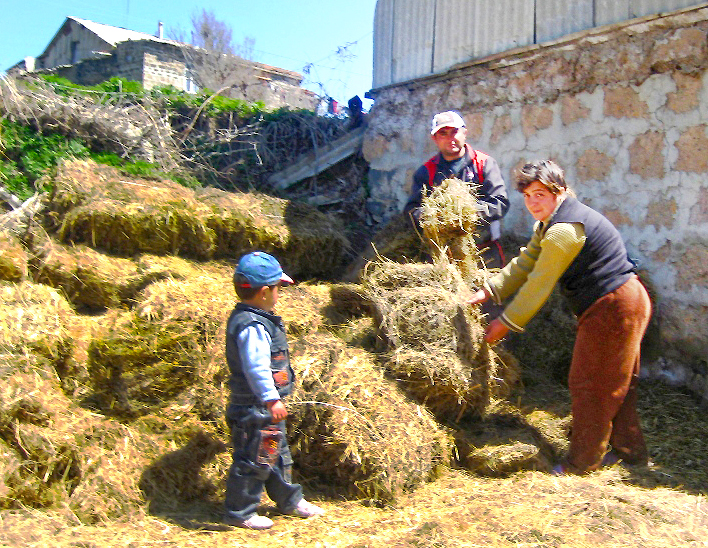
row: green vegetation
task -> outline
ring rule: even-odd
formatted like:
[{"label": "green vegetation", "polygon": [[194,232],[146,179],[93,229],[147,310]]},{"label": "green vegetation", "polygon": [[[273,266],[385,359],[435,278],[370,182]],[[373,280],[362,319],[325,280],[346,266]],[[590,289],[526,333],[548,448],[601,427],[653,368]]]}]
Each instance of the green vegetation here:
[{"label": "green vegetation", "polygon": [[[171,124],[175,144],[179,150],[170,152],[181,166],[178,173],[165,173],[158,165],[103,147],[98,141],[72,135],[71,129],[60,132],[47,129],[62,126],[51,122],[38,124],[42,129],[38,132],[31,118],[21,119],[0,116],[0,185],[24,201],[38,191],[47,191],[44,175],[49,173],[66,157],[91,158],[100,163],[116,167],[128,175],[157,178],[169,178],[191,188],[207,185],[229,190],[260,187],[263,173],[281,169],[299,155],[338,136],[342,130],[342,121],[318,116],[310,110],[283,108],[268,110],[262,101],[251,102],[221,96],[206,88],[195,95],[169,86],[145,90],[140,83],[122,78],[113,78],[94,86],[78,85],[65,78],[54,75],[41,75],[43,86],[31,81],[23,83],[29,91],[38,91],[47,84],[55,94],[65,97],[79,97],[92,103],[119,109],[141,104],[150,112],[159,111],[159,117]],[[232,135],[228,140],[214,138],[222,134]]]},{"label": "green vegetation", "polygon": [[69,157],[80,158],[91,158],[99,163],[114,166],[127,174],[145,177],[162,178],[169,178],[191,188],[199,187],[199,183],[195,178],[182,174],[172,174],[163,172],[156,164],[122,158],[113,153],[99,152],[92,151],[82,139],[70,138],[58,133],[41,133],[28,126],[2,119],[0,123],[0,182],[7,190],[23,201],[30,197],[36,192],[51,190],[42,183],[42,176],[51,172],[63,158]]},{"label": "green vegetation", "polygon": [[80,139],[68,138],[58,134],[42,135],[29,127],[3,119],[0,123],[0,181],[8,190],[22,200],[29,198],[38,190],[46,190],[37,187],[37,183],[43,175],[56,165],[63,158],[69,156],[81,158],[89,156],[89,150]]},{"label": "green vegetation", "polygon": [[[57,93],[66,96],[76,93],[88,95],[93,94],[100,100],[107,101],[100,94],[111,94],[120,93],[136,101],[146,98],[154,99],[162,108],[169,111],[180,112],[199,109],[215,92],[209,89],[203,89],[198,94],[189,93],[171,86],[164,86],[146,90],[137,82],[115,77],[94,86],[85,86],[76,84],[65,78],[54,75],[40,75],[44,81],[50,84]],[[234,99],[216,95],[202,110],[202,115],[210,117],[218,117],[225,114],[234,114],[245,121],[266,114],[265,105],[262,101],[250,102],[240,99]]]}]

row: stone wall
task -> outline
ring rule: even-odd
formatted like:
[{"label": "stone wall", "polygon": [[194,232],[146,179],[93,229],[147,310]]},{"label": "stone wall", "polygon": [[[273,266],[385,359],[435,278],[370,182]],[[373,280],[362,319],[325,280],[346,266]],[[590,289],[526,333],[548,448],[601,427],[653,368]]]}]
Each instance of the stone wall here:
[{"label": "stone wall", "polygon": [[[364,144],[364,155],[370,163],[371,197],[367,205],[374,219],[381,222],[401,210],[407,196],[413,171],[436,151],[429,137],[429,121],[436,112],[454,108],[466,118],[470,144],[496,157],[508,182],[513,169],[529,160],[551,158],[565,169],[567,180],[582,201],[604,213],[621,231],[631,256],[638,258],[645,276],[656,297],[655,334],[658,340],[646,361],[645,372],[687,386],[708,401],[708,8],[693,8],[665,16],[654,16],[577,33],[556,42],[522,48],[457,66],[445,73],[371,91],[375,99]],[[519,194],[511,190],[512,205],[503,229],[521,236],[529,236],[532,223]]]},{"label": "stone wall", "polygon": [[[180,90],[187,90],[185,64],[181,49],[175,45],[145,40],[120,42],[111,54],[97,59],[86,59],[73,65],[66,65],[47,70],[83,85],[95,85],[114,77],[120,77],[139,82],[147,89],[159,86],[171,85]],[[269,108],[278,108],[286,106],[314,110],[317,104],[317,98],[313,92],[300,87],[301,76],[296,73],[257,63],[249,63],[254,67],[248,78],[245,94],[240,92],[240,87],[234,88],[232,96],[250,101],[261,101]]]}]

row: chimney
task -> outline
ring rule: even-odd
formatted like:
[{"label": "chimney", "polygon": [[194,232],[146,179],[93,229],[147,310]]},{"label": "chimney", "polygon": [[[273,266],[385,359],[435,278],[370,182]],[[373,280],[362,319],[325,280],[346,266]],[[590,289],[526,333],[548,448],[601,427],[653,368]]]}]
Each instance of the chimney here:
[{"label": "chimney", "polygon": [[156,36],[161,39],[163,38],[163,23],[164,22],[160,21],[158,23],[158,30]]}]

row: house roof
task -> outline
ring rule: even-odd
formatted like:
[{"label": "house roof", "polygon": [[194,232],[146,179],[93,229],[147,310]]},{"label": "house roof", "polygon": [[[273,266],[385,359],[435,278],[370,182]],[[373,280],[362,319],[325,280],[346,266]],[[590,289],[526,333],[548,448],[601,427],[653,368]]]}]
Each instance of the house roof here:
[{"label": "house roof", "polygon": [[[144,40],[173,45],[178,47],[191,46],[178,41],[161,38],[150,34],[95,22],[68,15],[66,19],[45,49],[37,58],[41,58],[45,56],[57,38],[70,21],[77,23],[96,35],[102,40],[112,47],[122,42]],[[301,82],[303,78],[300,73],[281,68],[252,61],[248,61],[264,73],[279,74],[297,80]],[[19,62],[16,66],[23,62]]]},{"label": "house roof", "polygon": [[64,28],[72,21],[82,26],[96,35],[113,48],[116,44],[130,40],[150,40],[156,42],[177,45],[181,45],[180,42],[157,37],[149,34],[95,22],[88,20],[82,19],[72,16],[68,16],[42,53],[37,58],[41,58],[45,56]]},{"label": "house roof", "polygon": [[113,46],[121,42],[132,40],[150,40],[163,43],[176,44],[180,44],[177,41],[160,38],[150,34],[145,33],[95,22],[70,16],[66,20],[72,20],[88,29],[105,41]]}]

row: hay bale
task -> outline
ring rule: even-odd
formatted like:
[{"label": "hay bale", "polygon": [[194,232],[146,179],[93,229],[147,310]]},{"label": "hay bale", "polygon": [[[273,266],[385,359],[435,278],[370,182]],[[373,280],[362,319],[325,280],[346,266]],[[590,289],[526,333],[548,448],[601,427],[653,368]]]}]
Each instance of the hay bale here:
[{"label": "hay bale", "polygon": [[127,177],[116,170],[85,161],[72,160],[62,163],[55,178],[53,194],[46,201],[48,225],[57,230],[58,238],[63,242],[83,243],[124,257],[144,253],[177,255],[204,260],[214,257],[233,259],[248,251],[259,249],[275,254],[290,274],[299,278],[330,277],[341,265],[343,254],[349,245],[340,222],[310,206],[259,194],[231,193],[212,188],[194,191],[167,180],[159,181]]},{"label": "hay bale", "polygon": [[165,406],[195,382],[201,364],[207,361],[205,354],[206,341],[204,329],[198,323],[178,320],[167,320],[159,322],[147,322],[135,317],[129,328],[107,333],[104,337],[92,341],[88,350],[88,369],[97,404],[104,412],[124,417],[134,417]]},{"label": "hay bale", "polygon": [[28,256],[24,247],[17,237],[10,230],[0,229],[0,280],[15,282],[23,281],[27,276],[27,270]]},{"label": "hay bale", "polygon": [[180,255],[202,259],[208,259],[214,252],[214,234],[206,226],[204,221],[211,211],[195,199],[193,191],[169,180],[151,180],[127,177],[115,169],[97,165],[92,161],[68,160],[59,165],[54,181],[54,189],[46,204],[50,224],[58,229],[57,236],[61,242],[81,243],[122,256],[131,256],[141,252]]},{"label": "hay bale", "polygon": [[364,283],[364,289],[375,310],[375,320],[381,337],[390,351],[390,358],[386,365],[391,374],[405,382],[407,389],[418,401],[426,403],[437,416],[455,419],[470,411],[482,413],[489,400],[491,377],[499,377],[494,354],[483,341],[484,328],[483,319],[478,309],[465,306],[465,298],[470,293],[455,265],[441,261],[433,264],[399,264],[391,262],[380,262],[369,266]]},{"label": "hay bale", "polygon": [[26,282],[16,283],[0,282],[0,300],[2,304],[0,316],[0,346],[10,352],[21,354],[36,353],[49,359],[57,368],[61,368],[70,354],[72,342],[66,328],[66,322],[73,317],[74,313],[64,297],[56,290],[43,285]]},{"label": "hay bale", "polygon": [[148,321],[183,320],[192,321],[206,321],[209,325],[210,332],[225,322],[236,300],[232,279],[233,270],[231,266],[216,262],[210,262],[193,269],[192,274],[183,279],[172,277],[149,284],[136,298],[136,315]]},{"label": "hay bale", "polygon": [[215,257],[232,259],[250,251],[261,250],[274,254],[282,264],[285,271],[297,279],[322,278],[331,278],[342,266],[343,257],[349,246],[343,225],[337,218],[323,213],[309,205],[255,193],[230,193],[211,188],[197,191],[197,200],[211,208],[211,213],[204,222],[215,235],[216,243]]},{"label": "hay bale", "polygon": [[34,261],[37,265],[34,281],[62,290],[71,303],[80,308],[97,309],[114,308],[130,302],[141,288],[164,275],[159,272],[142,270],[135,261],[129,259],[109,256],[84,245],[66,246],[53,242],[44,246],[40,257]]},{"label": "hay bale", "polygon": [[304,476],[317,478],[323,484],[334,488],[342,495],[368,498],[380,503],[393,501],[405,491],[433,478],[439,465],[448,463],[450,446],[447,435],[424,409],[406,399],[393,382],[387,380],[374,364],[370,355],[362,350],[349,348],[332,336],[318,334],[298,341],[293,347],[293,366],[298,376],[298,389],[289,404],[292,447],[297,468]]},{"label": "hay bale", "polygon": [[[198,277],[180,280],[170,278],[153,283],[140,293],[130,326],[122,327],[94,342],[89,349],[89,372],[95,364],[100,382],[93,381],[101,408],[107,409],[118,404],[119,414],[133,417],[159,410],[164,415],[175,418],[189,413],[207,420],[221,420],[227,396],[224,348],[225,344],[225,323],[234,304],[235,297],[231,281],[232,268],[218,263],[201,264]],[[146,362],[152,369],[152,380],[143,377]],[[123,380],[111,383],[111,375],[116,375]],[[175,366],[178,376],[170,371]]]}]

